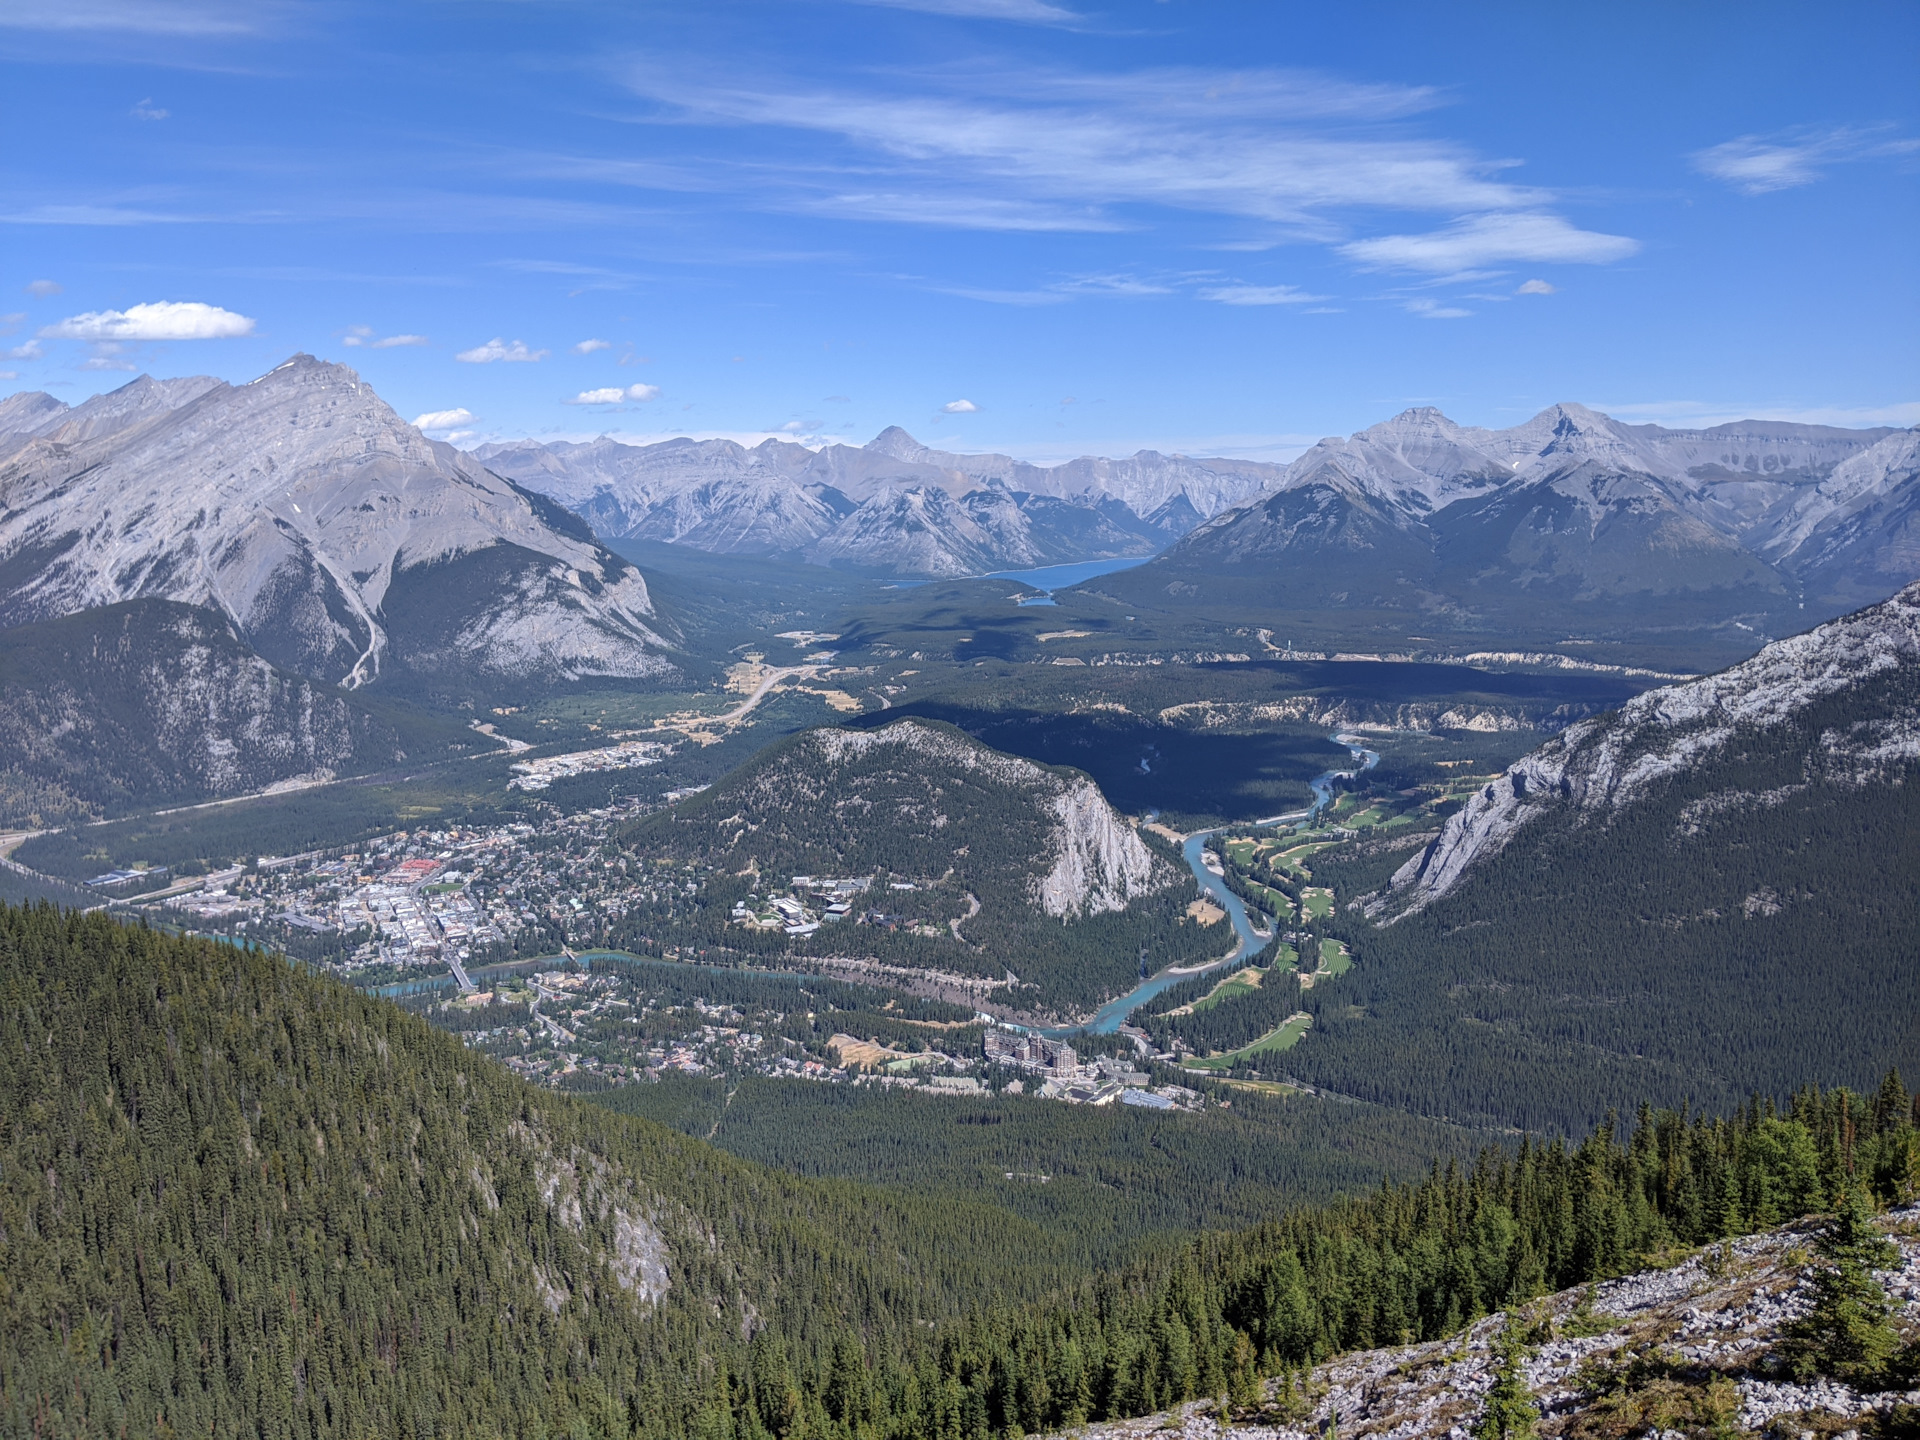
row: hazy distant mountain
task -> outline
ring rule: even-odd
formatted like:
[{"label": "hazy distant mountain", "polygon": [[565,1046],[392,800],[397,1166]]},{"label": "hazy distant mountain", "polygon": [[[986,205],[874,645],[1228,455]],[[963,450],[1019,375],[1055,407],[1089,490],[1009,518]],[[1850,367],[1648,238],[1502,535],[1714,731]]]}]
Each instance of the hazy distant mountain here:
[{"label": "hazy distant mountain", "polygon": [[1192,459],[1143,451],[1126,460],[1084,458],[1048,468],[996,454],[966,455],[930,449],[898,427],[890,427],[865,446],[828,445],[817,450],[773,439],[751,448],[726,441],[674,440],[646,446],[626,445],[606,437],[584,444],[520,442],[484,445],[472,453],[482,464],[565,503],[607,537],[664,541],[722,553],[777,554],[829,564],[905,574],[962,575],[996,569],[1151,553],[1210,516],[1279,482],[1284,467],[1260,462]]},{"label": "hazy distant mountain", "polygon": [[0,406],[0,422],[18,427],[0,469],[0,627],[48,619],[136,598],[172,600],[221,612],[260,655],[291,671],[354,687],[396,671],[421,681],[568,679],[584,675],[636,676],[664,670],[645,581],[565,510],[496,476],[449,446],[427,440],[346,368],[299,356],[247,385],[142,379],[70,411],[39,396],[17,396]]},{"label": "hazy distant mountain", "polygon": [[1411,410],[1346,439],[1325,439],[1294,462],[1272,492],[1199,526],[1151,564],[1107,585],[1136,597],[1300,610],[1339,608],[1401,612],[1410,622],[1484,632],[1593,634],[1612,626],[1673,631],[1740,622],[1753,631],[1776,630],[1882,596],[1920,574],[1915,432],[1754,421],[1690,431],[1627,425],[1577,405],[1563,403],[1508,431],[1458,426],[1432,407]]}]

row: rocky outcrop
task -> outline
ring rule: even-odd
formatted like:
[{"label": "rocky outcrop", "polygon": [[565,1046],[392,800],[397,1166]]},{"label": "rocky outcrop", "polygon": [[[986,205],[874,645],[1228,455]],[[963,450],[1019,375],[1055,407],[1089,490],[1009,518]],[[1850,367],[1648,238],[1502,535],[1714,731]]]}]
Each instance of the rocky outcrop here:
[{"label": "rocky outcrop", "polygon": [[[1902,1410],[1920,1404],[1920,1391],[1861,1391],[1831,1379],[1791,1383],[1772,1364],[1786,1326],[1812,1305],[1805,1227],[1789,1228],[1711,1246],[1680,1264],[1541,1298],[1519,1317],[1533,1334],[1520,1367],[1542,1436],[1743,1434],[1773,1436],[1891,1434]],[[1466,1440],[1484,1411],[1498,1365],[1495,1342],[1508,1321],[1505,1313],[1489,1316],[1448,1340],[1360,1352],[1316,1366],[1290,1388],[1269,1380],[1260,1405],[1227,1414],[1211,1399],[1142,1418],[1078,1427],[1075,1440],[1315,1440],[1328,1435],[1396,1440]],[[1902,1326],[1920,1329],[1920,1242],[1911,1234],[1920,1206],[1887,1217],[1902,1264],[1877,1276],[1900,1308]]]},{"label": "rocky outcrop", "polygon": [[1122,822],[1089,778],[1075,781],[1049,805],[1060,824],[1052,840],[1055,862],[1036,887],[1038,902],[1046,913],[1055,917],[1124,910],[1131,901],[1156,889],[1156,863],[1135,830]]},{"label": "rocky outcrop", "polygon": [[[1374,908],[1418,909],[1448,893],[1474,867],[1504,849],[1525,825],[1549,813],[1599,818],[1633,804],[1656,783],[1704,762],[1741,736],[1781,728],[1821,702],[1897,672],[1920,673],[1920,582],[1885,602],[1764,647],[1753,659],[1701,679],[1645,691],[1613,714],[1575,723],[1475,794],[1426,850],[1402,867]],[[1808,778],[1846,784],[1871,783],[1891,765],[1920,758],[1920,710],[1910,693],[1884,713],[1857,714],[1848,723],[1820,730],[1805,766]]]}]

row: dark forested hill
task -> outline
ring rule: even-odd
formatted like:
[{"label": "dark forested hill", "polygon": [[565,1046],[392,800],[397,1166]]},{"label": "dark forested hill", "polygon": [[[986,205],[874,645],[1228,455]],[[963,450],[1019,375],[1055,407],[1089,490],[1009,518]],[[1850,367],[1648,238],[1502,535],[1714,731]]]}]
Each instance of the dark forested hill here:
[{"label": "dark forested hill", "polygon": [[[998,752],[944,723],[915,718],[872,730],[812,729],[761,754],[695,799],[640,822],[626,837],[637,847],[710,865],[708,911],[750,891],[785,892],[795,875],[867,879],[855,909],[888,917],[870,924],[842,920],[796,942],[799,954],[880,957],[1000,984],[1010,968],[1025,988],[1007,996],[1016,1005],[1079,1004],[1120,992],[1137,976],[1139,949],[1149,947],[1157,965],[1214,956],[1231,946],[1231,938],[1183,922],[1193,886],[1182,870],[1113,810],[1089,776]],[[738,948],[789,943],[782,933],[763,937],[737,925],[710,930],[714,942]]]},{"label": "dark forested hill", "polygon": [[[1890,1065],[1920,1066],[1920,641],[1920,584],[1885,603],[1769,646],[1750,661],[1703,680],[1646,692],[1614,715],[1577,724],[1487,786],[1368,904],[1380,925],[1347,906],[1337,922],[1361,959],[1350,975],[1310,993],[1313,1034],[1286,1057],[1291,1073],[1332,1089],[1433,1115],[1572,1130],[1638,1098],[1722,1106],[1802,1080],[1863,1084]],[[1360,858],[1328,857],[1316,874],[1372,886]]]},{"label": "dark forested hill", "polygon": [[823,1370],[838,1338],[861,1335],[878,1354],[994,1295],[1029,1294],[1064,1277],[1048,1238],[1004,1213],[963,1203],[931,1205],[765,1171],[663,1129],[533,1089],[396,1008],[298,973],[280,959],[43,909],[0,908],[0,1433],[54,1436],[680,1435],[725,1366]]},{"label": "dark forested hill", "polygon": [[290,778],[322,771],[345,774],[496,748],[460,724],[281,670],[248,649],[230,622],[216,611],[165,600],[141,599],[0,631],[0,826],[52,824],[144,805],[188,803],[255,791]]}]

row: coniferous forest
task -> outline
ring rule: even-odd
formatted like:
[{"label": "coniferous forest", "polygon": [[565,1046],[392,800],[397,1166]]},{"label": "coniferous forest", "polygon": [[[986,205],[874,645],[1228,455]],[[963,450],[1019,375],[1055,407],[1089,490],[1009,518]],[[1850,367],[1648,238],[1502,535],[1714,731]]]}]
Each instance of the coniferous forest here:
[{"label": "coniferous forest", "polygon": [[38,907],[0,909],[0,1426],[18,1435],[970,1437],[1020,1433],[1215,1394],[1347,1348],[1436,1336],[1525,1297],[1627,1271],[1652,1257],[1831,1207],[1849,1189],[1891,1203],[1920,1188],[1915,1103],[1894,1074],[1869,1095],[1810,1089],[1715,1116],[1649,1111],[1611,1119],[1577,1143],[1518,1141],[1412,1180],[1147,1252],[1118,1272],[1083,1274],[1045,1230],[978,1203],[778,1174],[652,1124],[525,1085],[399,1009],[299,972],[278,958]]}]

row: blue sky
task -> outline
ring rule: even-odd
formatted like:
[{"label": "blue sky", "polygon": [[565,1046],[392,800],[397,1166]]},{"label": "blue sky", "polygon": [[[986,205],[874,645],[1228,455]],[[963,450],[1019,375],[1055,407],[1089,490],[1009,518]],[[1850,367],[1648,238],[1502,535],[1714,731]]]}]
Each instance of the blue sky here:
[{"label": "blue sky", "polygon": [[1069,0],[788,0],[704,4],[235,0],[1,0],[0,392],[39,387],[73,401],[144,371],[250,378],[300,349],[352,364],[403,412],[456,437],[715,434],[863,440],[892,423],[940,445],[1049,458],[1143,448],[1276,457],[1426,402],[1467,423],[1504,425],[1570,398],[1632,420],[1691,425],[1750,415],[1856,424],[1920,422],[1920,8],[1910,4],[1307,5]]}]

